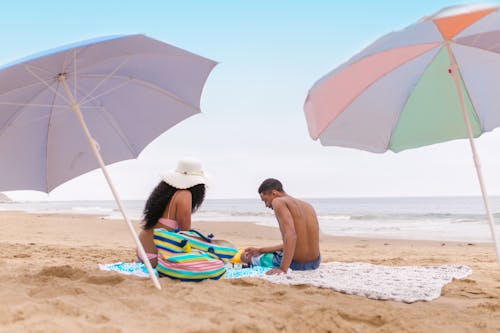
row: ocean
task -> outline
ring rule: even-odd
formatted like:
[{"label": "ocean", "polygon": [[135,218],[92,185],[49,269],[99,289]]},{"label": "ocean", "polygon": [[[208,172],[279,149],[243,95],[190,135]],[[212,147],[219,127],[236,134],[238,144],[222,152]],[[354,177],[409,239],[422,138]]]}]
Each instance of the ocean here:
[{"label": "ocean", "polygon": [[[476,242],[493,242],[487,222],[481,197],[409,197],[407,198],[342,198],[304,199],[313,205],[318,215],[321,231],[326,234],[341,236],[350,236],[371,238],[407,239]],[[257,199],[207,199],[193,217],[193,221],[254,222],[261,225],[278,227],[272,211],[264,207],[263,203]],[[0,203],[0,210],[14,210],[35,213],[99,214],[108,219],[122,219],[121,215],[114,201],[48,201],[46,202],[28,202]],[[130,219],[141,219],[144,200],[124,200],[123,204]],[[500,214],[500,197],[490,197],[490,203],[498,229]]]}]

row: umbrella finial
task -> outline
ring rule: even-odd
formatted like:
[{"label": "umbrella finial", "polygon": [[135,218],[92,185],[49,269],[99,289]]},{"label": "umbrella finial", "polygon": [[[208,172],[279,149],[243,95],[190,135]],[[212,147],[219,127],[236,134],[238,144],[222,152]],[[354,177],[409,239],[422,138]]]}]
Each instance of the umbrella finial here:
[{"label": "umbrella finial", "polygon": [[62,81],[66,79],[67,73],[65,72],[61,72],[63,73],[58,73],[57,76],[56,76],[59,81]]}]

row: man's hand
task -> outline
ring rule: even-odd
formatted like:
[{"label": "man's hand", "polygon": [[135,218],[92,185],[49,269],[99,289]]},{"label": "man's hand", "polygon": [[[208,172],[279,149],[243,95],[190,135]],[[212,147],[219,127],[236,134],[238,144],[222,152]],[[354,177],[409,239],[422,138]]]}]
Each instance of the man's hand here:
[{"label": "man's hand", "polygon": [[274,268],[269,270],[266,273],[266,275],[272,275],[285,274],[287,273],[280,268]]},{"label": "man's hand", "polygon": [[259,248],[251,247],[244,249],[244,255],[250,257],[257,256],[261,254],[261,252]]}]

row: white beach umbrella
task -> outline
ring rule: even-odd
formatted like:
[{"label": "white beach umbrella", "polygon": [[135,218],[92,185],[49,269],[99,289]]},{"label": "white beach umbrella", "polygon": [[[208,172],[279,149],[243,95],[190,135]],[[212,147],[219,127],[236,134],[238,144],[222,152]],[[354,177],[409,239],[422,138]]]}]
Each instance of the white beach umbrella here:
[{"label": "white beach umbrella", "polygon": [[[118,195],[106,170],[105,165],[124,160],[136,158],[151,141],[182,120],[200,112],[200,98],[205,82],[216,62],[143,35],[128,35],[100,38],[69,45],[31,56],[0,68],[0,191],[21,190],[33,190],[49,192],[64,182],[96,168],[101,168],[136,243],[142,258],[147,258],[132,225],[125,214]],[[156,287],[160,286],[148,260],[144,260]]]},{"label": "white beach umbrella", "polygon": [[355,148],[380,153],[390,150],[395,152],[460,138],[469,138],[492,236],[496,248],[497,260],[500,266],[500,243],[498,239],[473,139],[500,126],[500,10],[498,6],[484,5],[466,5],[446,8],[400,31],[393,32],[380,38],[348,61],[316,82],[310,90],[305,103],[304,108],[310,134],[313,139],[319,139],[323,145],[332,145]]}]

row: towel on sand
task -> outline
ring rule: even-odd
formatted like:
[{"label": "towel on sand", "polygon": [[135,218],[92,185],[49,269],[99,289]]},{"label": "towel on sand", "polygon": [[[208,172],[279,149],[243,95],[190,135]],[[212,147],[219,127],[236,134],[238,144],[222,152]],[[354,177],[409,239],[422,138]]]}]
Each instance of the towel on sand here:
[{"label": "towel on sand", "polygon": [[[409,303],[420,301],[430,301],[438,298],[441,294],[442,287],[454,279],[461,279],[471,274],[472,270],[468,266],[458,265],[428,266],[387,266],[364,263],[352,263],[330,262],[319,265],[319,269],[312,271],[292,271],[286,274],[268,276],[264,273],[270,268],[254,267],[246,269],[234,269],[228,268],[225,277],[226,279],[247,277],[254,277],[261,278],[274,283],[293,285],[310,285],[325,288],[329,288],[343,293],[367,297],[372,299],[391,300]],[[145,267],[142,263],[122,263],[99,265],[99,269],[114,271],[124,274],[130,274],[142,277],[149,276]]]},{"label": "towel on sand", "polygon": [[[98,264],[100,270],[111,271],[127,275],[132,275],[145,278],[149,276],[147,269],[143,263],[139,262],[128,263],[124,262],[116,262],[118,263],[106,264]],[[247,277],[252,277],[264,275],[266,271],[271,268],[265,267],[260,267],[256,266],[251,268],[241,269],[227,268],[226,274],[223,277],[227,279]],[[154,268],[153,270],[158,277],[158,272]]]},{"label": "towel on sand", "polygon": [[[127,275],[132,275],[140,277],[150,277],[146,267],[143,263],[137,262],[130,263],[120,262],[110,264],[98,264],[100,270],[112,271]],[[156,269],[152,269],[157,277],[158,275]]]},{"label": "towel on sand", "polygon": [[343,293],[368,297],[372,299],[391,300],[409,303],[420,301],[430,301],[438,298],[441,294],[442,287],[454,279],[461,279],[471,274],[472,270],[468,267],[463,265],[423,266],[391,266],[375,265],[367,263],[352,263],[331,262],[320,264],[320,268],[314,271],[296,271],[286,274],[269,276],[265,275],[260,277],[272,282],[293,285],[311,285],[324,288],[330,288]]}]

